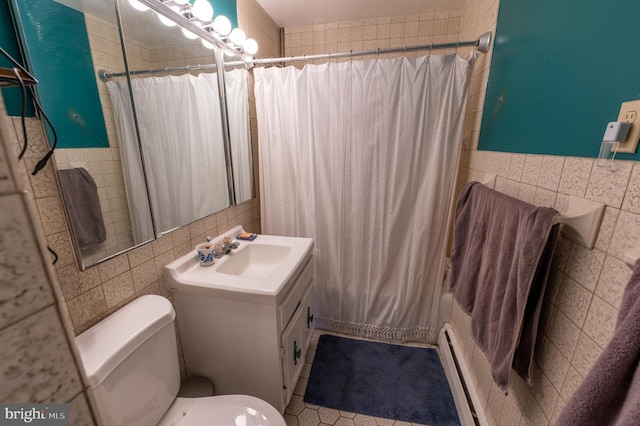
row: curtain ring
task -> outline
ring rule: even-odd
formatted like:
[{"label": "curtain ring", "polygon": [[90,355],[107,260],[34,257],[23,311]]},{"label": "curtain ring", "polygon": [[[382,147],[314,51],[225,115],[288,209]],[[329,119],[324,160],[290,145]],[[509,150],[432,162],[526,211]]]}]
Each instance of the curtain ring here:
[{"label": "curtain ring", "polygon": [[380,51],[380,47],[378,47],[377,50],[376,56],[376,60],[379,60]]},{"label": "curtain ring", "polygon": [[460,42],[459,39],[456,43],[455,53],[458,54],[458,50],[460,45]]}]

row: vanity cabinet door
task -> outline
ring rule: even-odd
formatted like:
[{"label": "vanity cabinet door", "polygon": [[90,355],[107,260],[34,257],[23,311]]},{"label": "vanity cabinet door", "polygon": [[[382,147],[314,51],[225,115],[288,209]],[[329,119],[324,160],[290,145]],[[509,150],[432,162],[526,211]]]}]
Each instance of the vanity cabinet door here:
[{"label": "vanity cabinet door", "polygon": [[302,298],[292,318],[287,327],[284,331],[281,338],[283,357],[283,384],[286,390],[286,406],[291,398],[293,391],[304,365],[313,325],[309,320],[308,315],[310,311],[306,308],[311,308],[312,286],[309,285]]}]

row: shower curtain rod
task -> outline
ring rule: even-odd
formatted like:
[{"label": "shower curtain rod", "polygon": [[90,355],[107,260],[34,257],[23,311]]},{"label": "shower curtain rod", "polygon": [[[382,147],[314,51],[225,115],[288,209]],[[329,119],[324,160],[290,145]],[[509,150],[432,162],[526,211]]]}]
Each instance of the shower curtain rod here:
[{"label": "shower curtain rod", "polygon": [[333,53],[310,55],[295,56],[276,58],[247,60],[251,65],[263,65],[286,62],[328,59],[373,55],[423,50],[427,50],[473,46],[481,53],[487,53],[491,42],[492,32],[486,32],[480,36],[477,40],[468,41],[433,44],[409,46],[392,48],[381,48],[369,50],[344,52],[340,53]]},{"label": "shower curtain rod", "polygon": [[[250,67],[257,65],[265,65],[284,62],[303,61],[352,57],[423,50],[427,50],[473,46],[481,53],[487,53],[491,42],[492,36],[492,32],[488,32],[481,35],[477,40],[457,42],[409,46],[392,48],[380,48],[370,50],[297,56],[263,59],[249,59],[245,61],[235,61],[225,63],[225,66],[236,66],[247,65]],[[98,75],[101,81],[105,82],[113,78],[119,77],[174,72],[184,72],[213,69],[217,68],[216,64],[207,64],[203,65],[198,65],[178,67],[170,67],[154,69],[138,70],[127,72],[110,73],[105,70],[99,70]]]}]

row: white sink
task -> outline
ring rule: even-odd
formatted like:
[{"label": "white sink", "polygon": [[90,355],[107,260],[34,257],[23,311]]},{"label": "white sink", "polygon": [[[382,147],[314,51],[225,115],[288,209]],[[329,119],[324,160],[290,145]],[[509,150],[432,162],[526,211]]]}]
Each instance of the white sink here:
[{"label": "white sink", "polygon": [[214,265],[203,267],[199,265],[199,261],[195,250],[165,266],[165,275],[166,283],[170,290],[176,292],[186,292],[238,300],[247,300],[247,296],[257,302],[278,303],[281,295],[285,294],[291,280],[306,264],[312,255],[313,239],[265,235],[258,235],[254,241],[239,241],[234,238],[245,230],[238,226],[213,240],[213,244],[221,240],[225,236],[232,236],[240,245],[220,259],[216,259]]},{"label": "white sink", "polygon": [[228,259],[218,267],[217,272],[232,275],[247,277],[263,277],[267,276],[276,270],[291,254],[292,248],[288,246],[259,243],[246,244],[243,249],[235,253],[232,251]]}]

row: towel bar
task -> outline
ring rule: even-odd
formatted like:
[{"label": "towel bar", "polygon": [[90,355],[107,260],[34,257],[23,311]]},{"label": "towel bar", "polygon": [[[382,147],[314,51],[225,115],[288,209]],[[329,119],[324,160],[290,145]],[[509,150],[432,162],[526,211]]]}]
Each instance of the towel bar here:
[{"label": "towel bar", "polygon": [[[557,222],[568,226],[563,227],[562,232],[567,237],[592,249],[596,241],[605,208],[604,204],[569,195],[568,211],[558,217]],[[495,188],[496,174],[485,173],[484,178],[479,182],[491,188]]]},{"label": "towel bar", "polygon": [[569,195],[569,207],[566,212],[557,218],[557,223],[568,225],[562,229],[562,233],[569,238],[586,246],[590,249],[592,249],[596,241],[605,208],[604,204]]},{"label": "towel bar", "polygon": [[638,260],[640,260],[640,246],[629,250],[625,252],[624,257],[624,262],[630,267],[628,268],[634,269],[635,266]]},{"label": "towel bar", "polygon": [[485,173],[484,178],[479,182],[486,186],[490,188],[495,189],[496,175],[496,174]]}]

